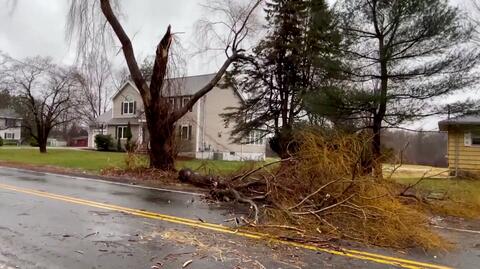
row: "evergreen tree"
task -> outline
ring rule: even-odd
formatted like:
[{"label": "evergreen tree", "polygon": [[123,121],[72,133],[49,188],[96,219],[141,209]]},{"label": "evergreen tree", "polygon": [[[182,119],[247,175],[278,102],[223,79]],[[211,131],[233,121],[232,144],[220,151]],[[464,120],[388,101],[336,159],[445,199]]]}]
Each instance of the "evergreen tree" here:
[{"label": "evergreen tree", "polygon": [[335,29],[331,12],[324,0],[272,0],[267,2],[266,8],[267,32],[265,37],[257,44],[252,53],[236,64],[234,69],[229,75],[230,81],[248,97],[245,103],[238,108],[232,108],[229,113],[224,114],[227,121],[233,120],[237,123],[233,133],[238,141],[256,129],[265,130],[264,135],[271,133],[275,135],[270,141],[271,148],[283,158],[288,157],[288,145],[291,145],[294,127],[301,121],[305,119],[304,97],[307,93],[319,90],[326,85],[327,79],[335,75],[338,64],[335,59],[337,48],[340,43],[340,35]]},{"label": "evergreen tree", "polygon": [[[340,22],[339,26],[346,41],[344,55],[349,68],[344,71],[348,76],[343,88],[330,89],[319,94],[311,101],[311,108],[320,115],[326,116],[341,120],[354,121],[358,127],[368,128],[373,135],[372,144],[373,159],[378,160],[381,155],[381,130],[385,127],[395,127],[403,123],[438,113],[434,103],[442,98],[471,85],[477,81],[474,69],[480,58],[479,51],[468,44],[472,41],[473,29],[460,11],[445,0],[342,0],[337,3],[336,9]],[[377,165],[376,173],[381,175],[381,167]]]}]

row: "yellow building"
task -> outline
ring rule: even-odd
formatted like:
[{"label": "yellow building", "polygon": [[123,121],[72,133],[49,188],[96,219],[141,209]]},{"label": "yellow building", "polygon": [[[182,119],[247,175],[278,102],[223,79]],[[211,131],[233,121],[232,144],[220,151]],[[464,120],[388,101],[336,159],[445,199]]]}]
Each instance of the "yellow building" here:
[{"label": "yellow building", "polygon": [[444,131],[448,132],[448,149],[447,154],[450,173],[456,176],[464,174],[466,172],[480,174],[480,116],[464,116],[441,121],[438,123],[440,131]]}]

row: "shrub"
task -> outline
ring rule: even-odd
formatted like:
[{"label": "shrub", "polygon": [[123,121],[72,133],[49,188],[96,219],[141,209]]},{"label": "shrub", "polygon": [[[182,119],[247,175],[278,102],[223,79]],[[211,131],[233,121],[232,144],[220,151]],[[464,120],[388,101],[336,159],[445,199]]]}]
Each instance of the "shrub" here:
[{"label": "shrub", "polygon": [[111,135],[105,135],[99,134],[95,136],[95,144],[98,150],[101,151],[109,151],[113,147],[113,143]]},{"label": "shrub", "polygon": [[19,143],[15,140],[4,140],[3,143],[3,145],[8,146],[17,146],[18,144]]},{"label": "shrub", "polygon": [[0,146],[3,146],[3,140],[0,136]]},{"label": "shrub", "polygon": [[38,147],[39,146],[38,142],[35,138],[31,137],[29,142],[30,146],[34,147]]},{"label": "shrub", "polygon": [[125,145],[125,149],[127,152],[131,152],[135,150],[136,144],[135,146],[135,142],[132,142],[132,137],[133,137],[131,129],[131,125],[129,121],[126,130],[126,138],[127,140]]}]

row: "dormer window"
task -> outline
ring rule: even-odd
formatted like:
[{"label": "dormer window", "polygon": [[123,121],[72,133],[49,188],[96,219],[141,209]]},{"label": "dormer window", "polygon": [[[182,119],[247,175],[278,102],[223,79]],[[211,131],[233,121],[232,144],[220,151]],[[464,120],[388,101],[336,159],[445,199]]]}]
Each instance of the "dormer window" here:
[{"label": "dormer window", "polygon": [[132,115],[136,113],[136,102],[134,101],[128,100],[131,99],[127,97],[126,100],[121,103],[121,114],[124,115]]}]

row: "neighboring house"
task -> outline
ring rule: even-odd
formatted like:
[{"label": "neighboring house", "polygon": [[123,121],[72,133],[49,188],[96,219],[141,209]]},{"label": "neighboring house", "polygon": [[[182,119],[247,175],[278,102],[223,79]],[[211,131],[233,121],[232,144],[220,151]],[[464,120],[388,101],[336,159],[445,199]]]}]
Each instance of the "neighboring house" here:
[{"label": "neighboring house", "polygon": [[[259,132],[253,132],[245,144],[233,143],[231,134],[232,126],[228,126],[220,115],[225,112],[227,107],[237,107],[244,101],[240,93],[231,87],[223,88],[216,87],[199,100],[188,113],[181,118],[176,125],[178,155],[204,159],[241,160],[265,160],[265,141]],[[143,103],[138,90],[132,81],[128,81],[112,96],[112,109],[100,116],[95,126],[90,126],[89,137],[89,147],[94,147],[94,138],[96,134],[109,134],[116,139],[120,138],[124,144],[125,138],[125,133],[128,123],[130,123],[134,142],[148,147],[148,132],[143,111]],[[169,101],[177,108],[186,104],[194,93],[210,81],[214,74],[171,79],[167,80],[168,89],[163,91],[168,93]]]},{"label": "neighboring house", "polygon": [[21,141],[21,126],[22,118],[16,114],[13,110],[9,109],[0,109],[0,134],[1,138],[7,141],[11,141],[19,144]]},{"label": "neighboring house", "polygon": [[447,154],[450,173],[456,176],[460,175],[464,172],[469,172],[480,173],[480,115],[476,115],[472,116],[468,116],[458,117],[441,121],[438,124],[441,131],[448,131],[448,149]]},{"label": "neighboring house", "polygon": [[74,147],[88,147],[88,136],[80,136],[72,138],[70,144],[67,146]]}]

